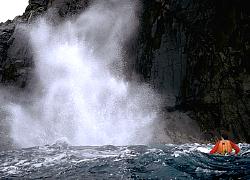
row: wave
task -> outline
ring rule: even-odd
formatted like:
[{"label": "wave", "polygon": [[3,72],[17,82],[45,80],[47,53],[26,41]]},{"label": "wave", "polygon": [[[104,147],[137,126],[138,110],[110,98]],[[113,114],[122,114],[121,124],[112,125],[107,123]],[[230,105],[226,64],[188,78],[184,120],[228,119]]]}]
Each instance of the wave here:
[{"label": "wave", "polygon": [[250,144],[239,144],[241,151],[239,155],[235,156],[220,156],[207,154],[212,147],[212,144],[190,144],[176,145],[172,144],[143,146],[142,145],[134,146],[70,146],[66,143],[60,142],[50,146],[35,147],[9,151],[4,151],[0,153],[0,178],[10,178],[12,179],[29,178],[33,179],[37,178],[60,179],[75,179],[79,178],[88,179],[175,179],[211,179],[215,178],[222,179],[233,179],[237,178],[246,179],[250,178]]}]

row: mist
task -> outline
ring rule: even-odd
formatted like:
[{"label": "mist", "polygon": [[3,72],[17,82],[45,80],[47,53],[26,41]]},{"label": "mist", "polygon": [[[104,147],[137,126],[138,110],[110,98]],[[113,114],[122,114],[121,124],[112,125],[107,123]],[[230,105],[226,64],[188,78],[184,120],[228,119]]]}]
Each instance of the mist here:
[{"label": "mist", "polygon": [[6,102],[4,106],[10,126],[10,136],[14,144],[20,147],[29,147],[56,143],[58,141],[64,141],[71,145],[104,145],[108,144],[117,145],[146,144],[152,141],[156,125],[159,120],[158,115],[161,108],[161,99],[149,85],[126,81],[124,69],[128,57],[124,48],[126,42],[136,35],[139,24],[138,13],[139,3],[134,1],[125,1],[113,0],[111,1],[94,1],[89,8],[76,18],[56,25],[43,18],[38,19],[34,24],[22,26],[28,38],[32,48],[33,59],[35,64],[35,81],[32,93],[22,97],[24,101],[16,101]]}]

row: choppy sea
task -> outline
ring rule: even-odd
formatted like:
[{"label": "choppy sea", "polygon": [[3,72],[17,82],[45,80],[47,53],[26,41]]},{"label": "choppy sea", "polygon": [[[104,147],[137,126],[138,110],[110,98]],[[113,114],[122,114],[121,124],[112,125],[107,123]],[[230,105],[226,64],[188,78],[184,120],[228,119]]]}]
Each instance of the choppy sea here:
[{"label": "choppy sea", "polygon": [[4,151],[0,152],[0,179],[250,179],[250,144],[239,144],[241,151],[239,155],[235,156],[225,156],[213,155],[207,154],[212,147],[212,144],[207,145],[201,144],[191,144],[175,145],[171,144],[161,145],[141,146],[143,145],[133,146],[70,146],[64,143],[60,143],[49,146],[37,147]]}]

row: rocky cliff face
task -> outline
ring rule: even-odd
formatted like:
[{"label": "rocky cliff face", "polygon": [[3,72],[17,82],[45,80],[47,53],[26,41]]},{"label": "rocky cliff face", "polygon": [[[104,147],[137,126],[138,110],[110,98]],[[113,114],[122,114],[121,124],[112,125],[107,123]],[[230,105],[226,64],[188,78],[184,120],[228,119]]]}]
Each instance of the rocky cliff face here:
[{"label": "rocky cliff face", "polygon": [[175,108],[167,108],[171,111],[177,109],[189,112],[189,115],[198,122],[204,133],[205,137],[209,139],[220,135],[220,133],[228,133],[230,137],[236,140],[250,141],[250,134],[248,130],[250,128],[249,111],[249,55],[249,8],[247,8],[246,1],[239,2],[234,0],[224,1],[168,0],[162,1],[144,1],[145,7],[142,17],[142,26],[139,51],[135,69],[142,75],[145,80],[150,82],[161,91],[168,93],[172,93],[177,96]]},{"label": "rocky cliff face", "polygon": [[[223,0],[219,2],[215,0],[152,0],[150,1],[144,0],[141,18],[141,28],[138,38],[138,42],[135,46],[137,56],[133,62],[131,63],[134,71],[140,74],[140,79],[150,83],[162,93],[167,96],[172,95],[176,97],[176,104],[172,107],[165,107],[169,111],[179,110],[187,112],[190,116],[198,122],[204,133],[205,137],[209,139],[213,137],[218,136],[221,130],[226,131],[233,139],[250,142],[249,101],[250,94],[249,58],[250,54],[249,37],[249,30],[250,14],[245,1],[238,2],[233,0]],[[30,0],[29,5],[23,15],[14,19],[0,24],[0,82],[5,85],[13,85],[22,89],[27,89],[32,81],[33,76],[32,71],[33,64],[31,51],[27,41],[22,32],[21,24],[35,21],[37,17],[46,12],[46,16],[51,22],[56,23],[62,21],[66,18],[72,18],[86,7],[89,2],[85,0]]]},{"label": "rocky cliff face", "polygon": [[142,75],[143,79],[151,83],[163,93],[167,94],[178,95],[182,80],[185,75],[186,69],[186,54],[184,51],[186,40],[186,36],[183,24],[178,21],[178,19],[183,10],[180,9],[188,8],[189,1],[181,2],[183,1],[144,1],[144,10],[142,14],[141,20],[142,24],[140,32],[139,45],[138,52],[138,56],[137,60],[135,64],[135,68],[137,72]]},{"label": "rocky cliff face", "polygon": [[194,117],[197,119],[204,131],[206,131],[214,135],[221,130],[228,132],[232,138],[240,140],[250,141],[250,133],[248,130],[250,126],[249,110],[250,106],[249,95],[250,76],[249,61],[249,30],[250,18],[249,9],[245,1],[236,1],[232,0],[228,1],[223,0],[221,1],[208,1],[201,4],[197,3],[197,8],[199,9],[198,18],[188,25],[187,33],[187,74],[182,85],[181,94],[181,102],[186,108],[189,107],[194,111]]},{"label": "rocky cliff face", "polygon": [[53,1],[47,0],[30,0],[27,8],[23,15],[16,17],[13,21],[9,21],[0,24],[0,83],[7,85],[13,85],[18,87],[23,88],[27,87],[27,83],[30,83],[32,78],[32,69],[33,65],[32,56],[31,50],[29,46],[28,38],[25,37],[25,33],[23,33],[22,24],[28,24],[36,20],[40,16],[46,13],[46,18],[52,22],[57,23],[64,20],[67,16],[69,18],[77,14],[81,11],[86,7],[87,7],[88,1],[80,0],[76,0],[72,1],[68,0],[57,0]]}]

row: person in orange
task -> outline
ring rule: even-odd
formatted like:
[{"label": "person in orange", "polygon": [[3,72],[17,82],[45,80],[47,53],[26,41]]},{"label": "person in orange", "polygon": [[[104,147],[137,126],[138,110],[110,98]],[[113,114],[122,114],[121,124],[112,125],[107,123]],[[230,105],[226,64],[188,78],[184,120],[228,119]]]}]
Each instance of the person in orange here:
[{"label": "person in orange", "polygon": [[229,139],[224,135],[224,139],[222,136],[221,140],[218,141],[210,152],[210,154],[218,153],[223,155],[230,154],[232,153],[232,149],[234,149],[235,150],[235,154],[238,154],[240,151],[240,149],[236,144],[229,140],[225,140],[225,139]]}]

